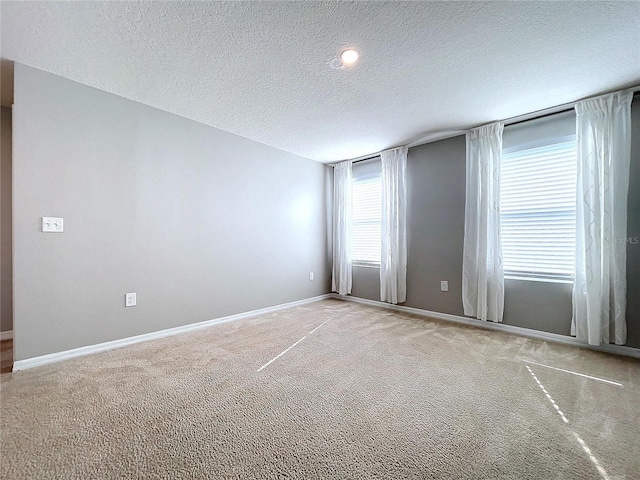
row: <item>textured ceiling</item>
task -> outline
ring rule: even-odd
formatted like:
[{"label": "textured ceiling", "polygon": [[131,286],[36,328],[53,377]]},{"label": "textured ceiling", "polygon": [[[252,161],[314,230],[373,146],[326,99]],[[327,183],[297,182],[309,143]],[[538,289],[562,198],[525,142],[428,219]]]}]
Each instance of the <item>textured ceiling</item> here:
[{"label": "textured ceiling", "polygon": [[[309,158],[325,162],[357,157],[442,132],[460,129],[553,106],[640,82],[640,2],[215,2],[1,2],[1,57],[23,63]],[[355,47],[361,51],[361,61],[350,70],[331,70],[326,62],[346,47]]]}]

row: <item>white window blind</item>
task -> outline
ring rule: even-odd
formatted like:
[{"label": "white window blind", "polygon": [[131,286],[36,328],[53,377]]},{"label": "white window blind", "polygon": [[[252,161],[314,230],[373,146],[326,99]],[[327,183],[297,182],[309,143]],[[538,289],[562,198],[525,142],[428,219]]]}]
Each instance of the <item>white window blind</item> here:
[{"label": "white window blind", "polygon": [[358,178],[354,179],[353,186],[352,245],[352,260],[354,264],[365,265],[379,265],[381,257],[381,184],[381,176]]},{"label": "white window blind", "polygon": [[575,252],[576,199],[577,165],[575,137],[561,142],[544,146],[503,153],[501,168],[501,228],[505,277],[535,279],[569,282],[573,280]]}]

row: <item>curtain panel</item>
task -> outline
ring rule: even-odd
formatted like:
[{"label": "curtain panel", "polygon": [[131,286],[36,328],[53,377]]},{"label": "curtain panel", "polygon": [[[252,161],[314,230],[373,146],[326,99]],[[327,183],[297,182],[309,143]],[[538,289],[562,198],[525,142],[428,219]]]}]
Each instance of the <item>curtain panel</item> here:
[{"label": "curtain panel", "polygon": [[334,166],[333,246],[332,291],[342,295],[350,294],[352,289],[352,260],[351,256],[352,236],[352,164],[349,160]]},{"label": "curtain panel", "polygon": [[627,198],[629,186],[631,140],[631,92],[620,92],[580,102],[575,106],[576,116],[578,175],[576,198],[576,259],[573,300],[572,334],[585,343],[596,345],[610,343],[610,336],[619,345],[626,343],[626,282]]},{"label": "curtain panel", "polygon": [[470,130],[466,136],[466,191],[462,297],[465,315],[488,321],[502,322],[504,305],[504,279],[500,230],[500,168],[502,149],[502,136],[504,124],[500,122]]},{"label": "curtain panel", "polygon": [[407,208],[407,180],[406,175],[407,155],[408,147],[402,147],[386,151],[381,153],[382,171],[382,198],[381,239],[380,290],[381,300],[394,304],[406,302],[407,248],[406,216]]}]

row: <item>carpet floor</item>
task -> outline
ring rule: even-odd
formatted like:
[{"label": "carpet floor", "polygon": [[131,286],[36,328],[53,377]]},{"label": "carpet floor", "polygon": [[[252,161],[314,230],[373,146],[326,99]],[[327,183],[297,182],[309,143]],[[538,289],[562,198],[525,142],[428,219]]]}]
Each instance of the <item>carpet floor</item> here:
[{"label": "carpet floor", "polygon": [[640,479],[640,361],[404,314],[338,300],[327,300],[273,313],[1,376],[0,397],[1,444],[0,477],[4,479],[105,479],[128,478],[177,479],[303,479],[440,478],[463,479]]}]

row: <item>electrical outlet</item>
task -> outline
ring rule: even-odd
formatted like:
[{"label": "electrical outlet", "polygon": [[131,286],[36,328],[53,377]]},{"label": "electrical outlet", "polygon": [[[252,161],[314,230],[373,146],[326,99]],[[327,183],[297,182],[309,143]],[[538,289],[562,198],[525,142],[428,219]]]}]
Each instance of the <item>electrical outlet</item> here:
[{"label": "electrical outlet", "polygon": [[55,217],[42,217],[42,232],[61,233],[63,232],[63,218]]},{"label": "electrical outlet", "polygon": [[314,272],[310,272],[309,275],[309,280],[312,281],[313,281],[315,277],[314,276]]},{"label": "electrical outlet", "polygon": [[129,307],[136,306],[137,303],[136,294],[135,292],[131,293],[126,293],[125,296],[125,307]]},{"label": "electrical outlet", "polygon": [[441,281],[441,291],[444,292],[448,292],[449,290],[448,281]]}]

